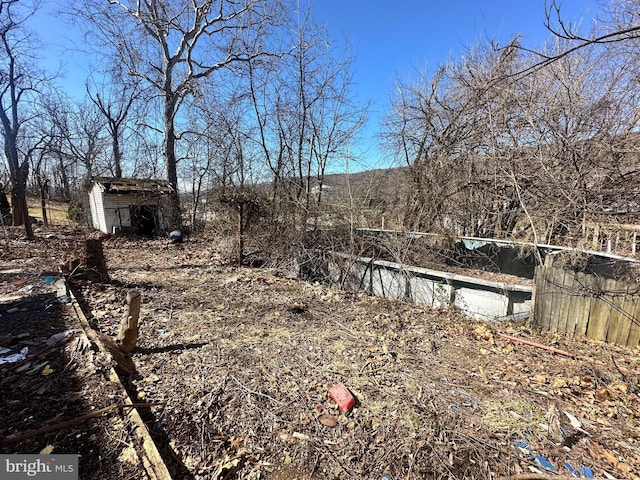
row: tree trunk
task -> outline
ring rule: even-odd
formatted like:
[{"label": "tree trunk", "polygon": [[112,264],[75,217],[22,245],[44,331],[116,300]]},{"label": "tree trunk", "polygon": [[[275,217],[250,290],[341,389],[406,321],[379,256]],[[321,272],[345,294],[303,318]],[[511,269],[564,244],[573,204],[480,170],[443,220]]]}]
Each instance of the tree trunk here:
[{"label": "tree trunk", "polygon": [[244,260],[244,239],[245,209],[244,205],[241,201],[238,206],[238,220],[237,231],[238,237],[237,239],[238,243],[238,265],[242,265]]},{"label": "tree trunk", "polygon": [[25,225],[25,233],[28,238],[33,237],[33,229],[29,219],[26,190],[29,167],[28,162],[23,162],[16,172],[16,178],[14,178],[12,193],[12,201],[14,225]]},{"label": "tree trunk", "polygon": [[175,108],[175,95],[169,92],[165,95],[164,116],[164,154],[167,179],[173,187],[173,191],[170,195],[170,208],[169,217],[171,230],[180,229],[182,224],[181,219],[180,199],[178,193],[177,160],[175,150],[176,139],[174,122]]},{"label": "tree trunk", "polygon": [[87,268],[96,272],[102,281],[108,281],[109,277],[106,263],[103,251],[102,240],[98,239],[88,239],[85,243],[85,260]]},{"label": "tree trunk", "polygon": [[122,178],[121,156],[122,156],[120,149],[119,140],[117,136],[117,132],[115,132],[113,140],[113,150],[114,162],[115,178]]},{"label": "tree trunk", "polygon": [[39,179],[40,194],[41,202],[41,211],[44,225],[47,226],[49,225],[46,207],[46,197],[48,190],[48,180]]},{"label": "tree trunk", "polygon": [[71,192],[68,175],[64,163],[64,159],[62,154],[58,153],[58,165],[60,176],[60,186],[62,198],[64,202],[69,203],[71,198]]}]

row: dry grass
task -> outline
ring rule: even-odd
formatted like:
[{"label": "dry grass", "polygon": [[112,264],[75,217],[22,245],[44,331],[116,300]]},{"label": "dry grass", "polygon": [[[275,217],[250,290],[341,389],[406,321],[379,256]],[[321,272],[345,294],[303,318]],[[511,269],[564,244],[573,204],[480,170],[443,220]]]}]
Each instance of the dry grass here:
[{"label": "dry grass", "polygon": [[[48,200],[46,203],[46,207],[47,217],[50,222],[55,225],[70,225],[71,221],[68,217],[68,210],[69,206],[68,204],[52,200]],[[39,199],[30,199],[28,203],[29,209],[29,215],[42,220],[43,217],[41,205]]]},{"label": "dry grass", "polygon": [[[536,383],[536,378],[554,379],[569,375],[590,375],[575,360],[560,358],[527,347],[517,346],[481,333],[493,327],[460,316],[450,311],[437,311],[288,279],[276,270],[235,269],[219,264],[214,241],[192,242],[173,248],[160,241],[127,242],[119,240],[105,244],[112,275],[119,284],[143,289],[145,312],[141,327],[141,353],[133,354],[141,377],[134,384],[151,399],[168,402],[161,419],[173,440],[173,449],[192,472],[205,478],[223,478],[224,472],[235,471],[238,478],[357,478],[492,478],[527,470],[527,459],[520,459],[522,466],[513,466],[513,440],[526,437],[534,449],[561,467],[566,460],[596,468],[603,461],[576,447],[568,453],[550,444],[543,424],[550,401],[591,423],[591,442],[621,448],[611,430],[599,429],[595,420],[612,412],[612,404],[593,404],[596,380],[580,392],[569,382]],[[332,384],[343,381],[358,400],[357,406],[345,416],[326,395]],[[631,404],[615,406],[617,422],[636,421]],[[105,296],[124,295],[109,289],[89,293],[94,302]],[[124,313],[121,306],[110,316],[117,319]],[[508,327],[514,335],[531,335]],[[102,316],[98,327],[109,329]],[[324,425],[329,416],[336,426]],[[593,355],[598,351],[583,343]]]},{"label": "dry grass", "polygon": [[[143,300],[138,347],[132,355],[138,374],[125,379],[132,397],[167,403],[165,408],[154,408],[152,417],[145,419],[163,452],[179,469],[174,478],[211,479],[383,479],[507,479],[536,467],[532,458],[515,449],[514,440],[527,439],[532,452],[546,457],[565,475],[564,462],[591,467],[597,477],[631,478],[640,461],[637,383],[612,365],[612,356],[620,368],[639,369],[640,351],[532,331],[523,325],[494,325],[467,319],[450,310],[434,310],[295,280],[286,271],[232,267],[222,262],[216,238],[190,237],[181,245],[171,245],[165,240],[114,238],[103,242],[112,284],[80,283],[92,325],[105,335],[114,335],[126,310],[124,299],[129,288],[140,289]],[[80,244],[58,230],[53,241],[42,235],[28,241],[16,234],[7,244],[4,257],[23,267],[41,256],[38,272],[63,262],[64,256],[76,254]],[[506,333],[575,352],[581,358],[593,358],[607,366],[567,357],[504,340],[498,333]],[[327,393],[334,383],[343,382],[357,398],[356,407],[342,414]],[[557,410],[564,437],[560,442],[551,437],[545,424],[552,409]],[[124,461],[127,445],[114,453],[116,468]],[[109,398],[99,385],[91,389],[92,398]],[[580,421],[581,431],[571,425],[565,411]]]},{"label": "dry grass", "polygon": [[[72,223],[68,216],[69,204],[53,200],[46,200],[46,211],[49,222],[54,225],[71,225]],[[28,208],[29,216],[42,220],[43,218],[40,198],[30,197],[28,199]],[[11,195],[8,195],[9,202],[11,202]]]}]

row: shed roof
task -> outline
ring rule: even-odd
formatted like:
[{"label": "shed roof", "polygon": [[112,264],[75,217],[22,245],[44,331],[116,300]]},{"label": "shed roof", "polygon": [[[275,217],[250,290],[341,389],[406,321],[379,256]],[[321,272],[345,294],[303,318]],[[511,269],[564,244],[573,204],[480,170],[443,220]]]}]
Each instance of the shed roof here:
[{"label": "shed roof", "polygon": [[101,190],[106,193],[117,194],[137,193],[142,194],[168,194],[175,191],[171,183],[165,180],[151,179],[119,178],[97,177],[93,177],[92,182],[100,186]]}]

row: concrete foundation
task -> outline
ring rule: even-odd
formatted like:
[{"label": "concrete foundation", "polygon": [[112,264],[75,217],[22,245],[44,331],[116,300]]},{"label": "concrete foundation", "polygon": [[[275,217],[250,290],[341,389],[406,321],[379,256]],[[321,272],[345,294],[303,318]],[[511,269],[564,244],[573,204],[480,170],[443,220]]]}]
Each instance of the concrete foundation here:
[{"label": "concrete foundation", "polygon": [[328,261],[327,269],[331,282],[349,290],[364,291],[376,296],[427,305],[433,308],[454,308],[471,317],[495,321],[511,317],[523,317],[530,311],[533,285],[496,281],[423,268],[402,265],[397,263],[362,257],[355,258],[341,254],[333,254]]}]

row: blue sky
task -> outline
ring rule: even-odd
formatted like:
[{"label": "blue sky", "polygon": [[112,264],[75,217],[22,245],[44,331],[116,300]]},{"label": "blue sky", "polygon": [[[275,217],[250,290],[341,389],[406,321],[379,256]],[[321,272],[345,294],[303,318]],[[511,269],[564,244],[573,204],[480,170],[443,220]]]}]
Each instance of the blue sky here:
[{"label": "blue sky", "polygon": [[[372,102],[369,122],[364,133],[365,142],[357,148],[366,150],[365,154],[367,166],[386,166],[377,148],[375,134],[379,129],[382,114],[386,111],[393,86],[397,77],[403,80],[410,79],[417,69],[426,67],[435,68],[450,57],[457,58],[479,39],[496,39],[503,44],[519,32],[524,46],[540,45],[551,36],[545,28],[545,0],[398,0],[394,2],[375,0],[314,0],[314,10],[318,21],[326,25],[332,38],[339,42],[346,35],[352,44],[351,52],[358,58],[353,66],[358,98],[364,102],[368,99]],[[596,0],[559,0],[563,17],[574,22],[581,22],[583,28],[589,29],[593,24],[593,19],[600,11],[600,3]]]},{"label": "blue sky", "polygon": [[[367,167],[385,166],[376,138],[382,116],[387,109],[390,96],[396,77],[402,80],[410,79],[417,69],[427,66],[433,69],[450,57],[457,58],[479,39],[495,39],[502,43],[520,32],[524,46],[538,46],[551,36],[544,26],[545,0],[394,0],[312,0],[314,13],[317,21],[327,26],[330,35],[340,45],[345,35],[350,39],[352,53],[356,58],[353,68],[355,86],[354,97],[363,104],[371,102],[370,119],[365,129],[362,142],[351,149],[354,156],[363,153]],[[54,15],[44,16],[39,20],[36,28],[48,48],[47,68],[54,68],[60,61],[65,61],[66,78],[59,82],[69,88],[83,89],[88,67],[81,62],[75,65],[74,56],[68,49],[76,35],[68,30],[62,19]],[[590,28],[594,18],[600,11],[600,0],[559,0],[565,19],[582,23],[583,28]],[[46,0],[46,7],[52,8],[58,2]]]}]

